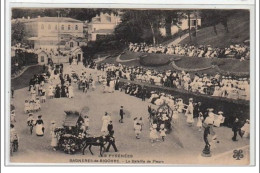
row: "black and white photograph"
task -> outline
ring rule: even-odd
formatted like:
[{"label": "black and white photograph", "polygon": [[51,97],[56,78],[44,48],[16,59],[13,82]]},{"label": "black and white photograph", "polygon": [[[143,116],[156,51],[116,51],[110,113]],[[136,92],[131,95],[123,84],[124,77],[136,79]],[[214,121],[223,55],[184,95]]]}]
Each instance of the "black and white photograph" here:
[{"label": "black and white photograph", "polygon": [[249,166],[252,161],[252,140],[255,136],[251,134],[256,125],[252,113],[252,84],[254,79],[250,75],[255,57],[252,45],[252,10],[247,8],[126,8],[48,7],[23,7],[10,7],[10,35],[6,35],[10,40],[10,56],[4,58],[10,59],[10,88],[8,88],[8,108],[5,116],[8,120],[6,125],[8,145],[6,152],[8,161],[11,165],[22,164],[121,165],[178,165]]}]

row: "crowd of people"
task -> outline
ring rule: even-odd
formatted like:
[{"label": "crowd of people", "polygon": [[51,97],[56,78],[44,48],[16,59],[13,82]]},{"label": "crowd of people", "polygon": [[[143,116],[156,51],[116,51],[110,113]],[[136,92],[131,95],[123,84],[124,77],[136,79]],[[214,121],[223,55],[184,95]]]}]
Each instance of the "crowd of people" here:
[{"label": "crowd of people", "polygon": [[[98,69],[106,71],[109,75],[108,81],[112,81],[110,79],[111,77],[115,79],[122,78],[132,81],[137,81],[143,83],[148,83],[159,86],[171,87],[173,88],[182,89],[190,92],[209,95],[211,96],[222,97],[233,99],[249,100],[250,96],[249,88],[250,90],[249,78],[241,77],[237,77],[225,76],[218,74],[211,76],[211,75],[195,73],[194,78],[190,73],[182,71],[183,72],[172,71],[174,70],[157,71],[153,69],[132,66],[130,67],[120,64],[116,65],[112,64],[102,64]],[[137,90],[131,91],[134,93],[130,93],[130,90],[125,91],[131,94],[136,93],[141,96],[140,88],[134,88]],[[128,89],[134,90],[130,88]]]},{"label": "crowd of people", "polygon": [[196,57],[215,58],[234,58],[242,60],[249,60],[250,58],[250,51],[249,46],[243,44],[230,45],[230,47],[224,48],[214,48],[210,45],[205,46],[205,45],[196,46],[192,45],[177,45],[167,46],[157,45],[159,46],[148,45],[145,43],[136,44],[130,43],[129,46],[129,50],[135,52],[157,53],[159,53],[173,55],[180,55],[192,57]]},{"label": "crowd of people", "polygon": [[[141,83],[148,83],[160,86],[171,87],[187,90],[191,92],[221,97],[226,97],[232,99],[238,99],[249,100],[249,78],[236,78],[228,76],[221,76],[219,73],[214,76],[195,74],[193,78],[189,73],[172,71],[171,70],[160,72],[152,69],[148,69],[141,67],[128,67],[124,65],[102,64],[96,67],[99,70],[104,71],[103,75],[98,75],[97,80],[93,77],[91,73],[87,73],[84,69],[78,74],[69,66],[65,75],[62,64],[56,65],[52,64],[47,67],[44,66],[46,73],[35,75],[30,79],[29,86],[29,98],[25,102],[25,106],[24,110],[29,116],[26,123],[31,127],[36,126],[36,136],[43,136],[45,130],[42,115],[38,115],[38,119],[34,120],[34,113],[41,110],[41,103],[46,103],[46,92],[50,98],[59,98],[63,97],[70,98],[74,97],[74,90],[72,84],[77,83],[79,88],[85,93],[91,88],[94,92],[96,88],[96,81],[103,85],[103,92],[112,93],[116,91],[123,91],[127,94],[140,98],[144,101],[148,98],[148,102],[154,105],[159,106],[166,104],[169,106],[168,112],[163,109],[153,110],[150,106],[149,111],[150,125],[148,129],[150,130],[150,138],[152,143],[156,142],[159,138],[165,142],[167,133],[172,125],[167,123],[178,123],[179,116],[183,114],[186,116],[186,121],[189,126],[196,126],[201,132],[204,124],[210,125],[213,127],[220,127],[225,121],[224,113],[219,109],[215,114],[213,108],[202,109],[201,102],[194,103],[192,97],[186,105],[181,98],[176,98],[172,95],[156,91],[148,91]],[[101,131],[104,135],[109,134],[113,137],[113,126],[110,115],[106,112],[102,119],[102,124]],[[144,124],[141,117],[134,117],[134,131],[136,139],[140,139]],[[249,127],[249,120],[247,120],[243,127],[234,128],[234,135],[232,139],[236,142],[236,133],[243,134],[240,136],[248,137],[250,132]],[[52,122],[51,134],[52,138],[52,146],[57,148],[57,133],[54,132],[55,122]],[[135,84],[127,83],[123,86],[119,86],[120,78],[140,82],[140,84]],[[84,117],[88,120],[82,122],[82,126],[84,131],[88,130],[89,124],[89,117]],[[121,105],[119,113],[120,117],[119,122],[124,123],[123,118],[125,113]],[[44,84],[48,81],[48,85]]]}]

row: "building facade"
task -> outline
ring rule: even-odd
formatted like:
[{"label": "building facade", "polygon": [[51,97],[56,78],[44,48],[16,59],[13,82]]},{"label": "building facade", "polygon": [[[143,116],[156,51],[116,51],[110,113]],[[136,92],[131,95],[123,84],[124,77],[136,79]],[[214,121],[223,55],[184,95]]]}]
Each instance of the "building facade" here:
[{"label": "building facade", "polygon": [[95,41],[99,38],[106,35],[113,34],[115,28],[120,22],[121,24],[121,19],[119,16],[112,13],[110,14],[101,12],[100,15],[96,15],[96,17],[93,17],[91,21],[91,22],[88,23],[88,41]]},{"label": "building facade", "polygon": [[[14,20],[19,20],[25,24],[25,31],[27,35],[28,40],[32,43],[34,49],[44,49],[48,50],[59,49],[57,48],[63,49],[63,47],[61,47],[60,48],[61,42],[67,42],[73,39],[78,41],[81,39],[79,38],[84,39],[83,30],[83,22],[71,18],[61,17],[37,17],[39,18],[35,18],[29,19],[31,18],[23,19],[16,19]],[[79,42],[78,44],[74,44],[75,46],[79,46]]]}]

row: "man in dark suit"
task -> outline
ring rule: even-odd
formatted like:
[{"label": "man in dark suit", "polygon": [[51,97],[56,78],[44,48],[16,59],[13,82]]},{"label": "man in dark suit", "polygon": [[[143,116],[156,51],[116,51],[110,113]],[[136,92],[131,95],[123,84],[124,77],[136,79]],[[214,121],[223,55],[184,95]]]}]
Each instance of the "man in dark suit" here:
[{"label": "man in dark suit", "polygon": [[112,132],[106,136],[106,139],[108,142],[109,143],[106,149],[106,152],[109,152],[110,147],[112,144],[112,148],[113,146],[115,152],[118,152],[118,150],[115,144],[115,138],[113,137],[114,133],[113,129]]},{"label": "man in dark suit", "polygon": [[238,118],[236,118],[234,123],[233,124],[232,131],[234,132],[234,136],[232,138],[233,141],[237,141],[236,136],[237,138],[237,131],[242,138],[241,127],[241,126]]},{"label": "man in dark suit", "polygon": [[109,133],[109,135],[113,134],[114,130],[113,132],[113,126],[112,121],[110,121],[107,128]]},{"label": "man in dark suit", "polygon": [[124,114],[123,106],[121,106],[119,114],[120,115],[120,119],[119,122],[122,123],[123,123],[123,117],[125,113]]}]

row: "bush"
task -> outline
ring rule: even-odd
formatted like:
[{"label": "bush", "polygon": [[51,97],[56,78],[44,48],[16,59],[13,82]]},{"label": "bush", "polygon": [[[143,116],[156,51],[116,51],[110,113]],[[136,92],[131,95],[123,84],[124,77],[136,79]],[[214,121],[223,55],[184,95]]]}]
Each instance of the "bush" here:
[{"label": "bush", "polygon": [[148,66],[155,67],[162,66],[166,65],[170,63],[170,61],[169,57],[156,55],[157,54],[150,54],[146,56],[141,56],[140,59],[140,64],[144,66]]}]

